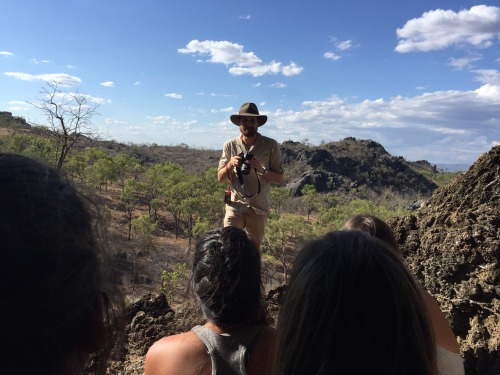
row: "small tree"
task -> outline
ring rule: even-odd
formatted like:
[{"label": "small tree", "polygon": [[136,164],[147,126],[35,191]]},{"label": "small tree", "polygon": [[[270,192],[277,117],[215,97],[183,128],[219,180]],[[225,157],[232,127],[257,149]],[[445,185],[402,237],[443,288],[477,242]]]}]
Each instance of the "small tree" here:
[{"label": "small tree", "polygon": [[97,130],[91,121],[97,113],[98,104],[91,103],[89,97],[75,92],[65,92],[60,89],[57,82],[52,82],[42,89],[41,93],[43,97],[37,99],[38,103],[27,102],[41,111],[46,117],[49,123],[50,132],[48,132],[48,136],[54,140],[55,148],[55,167],[59,170],[61,169],[68,153],[77,141],[83,136],[94,138],[97,136]]},{"label": "small tree", "polygon": [[303,201],[306,207],[307,217],[308,222],[310,219],[310,215],[314,209],[315,205],[315,202],[317,198],[317,192],[315,186],[311,184],[307,184],[302,188],[301,192],[303,195]]},{"label": "small tree", "polygon": [[288,271],[295,257],[298,246],[304,241],[309,230],[306,220],[300,215],[294,214],[284,214],[276,217],[270,217],[268,224],[268,228],[266,232],[266,243],[267,245],[265,249],[269,255],[275,258],[279,263],[282,270],[282,283],[285,284],[288,282]]},{"label": "small tree", "polygon": [[172,303],[174,294],[178,290],[181,285],[186,273],[187,264],[181,262],[174,265],[172,270],[168,271],[167,269],[164,269],[161,274],[161,285],[160,290],[167,295],[170,303]]}]

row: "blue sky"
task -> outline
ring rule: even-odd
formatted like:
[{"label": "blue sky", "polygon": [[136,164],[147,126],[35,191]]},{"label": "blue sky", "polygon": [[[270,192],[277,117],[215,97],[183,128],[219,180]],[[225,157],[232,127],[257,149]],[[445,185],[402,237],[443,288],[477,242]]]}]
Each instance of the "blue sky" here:
[{"label": "blue sky", "polygon": [[66,91],[84,94],[99,107],[94,123],[105,137],[123,142],[175,145],[184,143],[190,146],[221,150],[224,140],[239,134],[238,128],[229,121],[230,114],[237,113],[242,102],[253,101],[269,119],[260,132],[279,141],[307,141],[313,145],[353,137],[378,141],[393,155],[412,161],[424,159],[434,163],[473,163],[480,155],[500,143],[500,2],[449,0],[347,0],[343,1],[323,0],[253,1],[159,0],[123,1],[101,0],[62,1],[48,0],[0,0],[0,111],[8,111],[33,123],[44,124],[46,119],[25,101],[36,101],[46,83],[55,81]]}]

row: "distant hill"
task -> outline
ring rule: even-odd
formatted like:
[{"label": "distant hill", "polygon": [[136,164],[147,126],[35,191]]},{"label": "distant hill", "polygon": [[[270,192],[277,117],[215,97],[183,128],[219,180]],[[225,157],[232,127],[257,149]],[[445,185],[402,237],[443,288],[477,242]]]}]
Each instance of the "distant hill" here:
[{"label": "distant hill", "polygon": [[[428,177],[440,173],[435,166],[424,160],[416,162],[406,161],[403,157],[390,155],[382,145],[371,140],[360,140],[350,137],[336,142],[332,142],[319,146],[312,146],[292,141],[286,141],[281,144],[285,174],[285,184],[293,196],[300,196],[302,188],[308,184],[314,185],[319,193],[348,193],[353,190],[368,189],[380,194],[386,190],[413,196],[429,196],[438,186]],[[149,165],[168,161],[181,165],[189,172],[203,172],[218,165],[221,150],[191,148],[187,145],[165,146],[154,144],[144,144],[122,143],[111,140],[98,140],[82,137],[76,145],[75,150],[82,150],[88,147],[101,148],[111,154],[123,152],[135,157],[144,165]],[[24,134],[41,135],[39,128],[31,127],[23,118],[14,116],[9,112],[0,112],[0,127],[15,131],[19,129]]]},{"label": "distant hill", "polygon": [[13,116],[11,112],[0,111],[0,128],[19,129],[30,129],[31,127],[26,121],[25,119],[21,117]]},{"label": "distant hill", "polygon": [[460,164],[456,163],[458,164],[436,164],[437,169],[441,171],[450,172],[463,172],[467,171],[470,167],[472,165],[468,164]]},{"label": "distant hill", "polygon": [[380,193],[386,189],[412,195],[430,195],[437,185],[416,170],[422,170],[428,173],[439,173],[433,165],[426,161],[408,162],[402,157],[394,157],[387,152],[382,145],[371,140],[360,140],[350,137],[336,142],[331,142],[318,147],[307,146],[297,142],[289,141],[283,143],[282,148],[284,163],[291,166],[290,170],[298,172],[290,180],[287,185],[293,195],[301,195],[302,188],[307,184],[315,184],[317,192],[348,192],[353,189],[367,188]]}]

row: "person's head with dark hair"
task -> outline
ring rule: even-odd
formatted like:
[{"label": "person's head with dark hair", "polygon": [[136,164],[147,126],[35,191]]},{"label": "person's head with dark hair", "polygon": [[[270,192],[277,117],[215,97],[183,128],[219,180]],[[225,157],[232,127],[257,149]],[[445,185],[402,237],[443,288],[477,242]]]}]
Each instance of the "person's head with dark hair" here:
[{"label": "person's head with dark hair", "polygon": [[164,337],[156,342],[150,347],[146,356],[144,375],[171,374],[205,374],[209,373],[234,374],[246,373],[268,375],[272,374],[274,361],[275,329],[269,325],[263,302],[260,253],[254,241],[250,239],[244,230],[230,226],[208,232],[198,244],[195,250],[192,274],[192,284],[194,292],[207,321],[202,325],[196,325],[190,331]]},{"label": "person's head with dark hair", "polygon": [[436,364],[434,338],[427,312],[417,286],[397,255],[384,243],[360,231],[336,231],[305,245],[295,259],[290,280],[279,317],[276,368],[277,374],[335,374],[436,375]]},{"label": "person's head with dark hair", "polygon": [[254,242],[250,240],[245,231],[235,227],[227,227],[209,232],[197,246],[194,255],[192,280],[194,293],[199,301],[206,318],[220,327],[229,327],[240,324],[255,323],[260,320],[264,323],[265,317],[263,310],[261,272],[261,261],[259,251]]},{"label": "person's head with dark hair", "polygon": [[394,248],[398,254],[400,254],[399,245],[395,238],[394,233],[388,224],[384,221],[374,215],[366,214],[361,215],[357,215],[349,218],[343,226],[341,230],[358,230],[369,233],[372,236],[381,240],[385,242]]},{"label": "person's head with dark hair", "polygon": [[0,373],[25,374],[49,374],[53,375],[74,374],[81,372],[91,357],[94,373],[104,373],[110,351],[115,343],[117,323],[122,307],[121,295],[104,278],[103,253],[89,204],[58,171],[30,158],[12,154],[0,154],[0,293],[2,300],[0,308],[0,319],[3,323],[2,339],[5,343],[2,353],[4,359],[0,363]]},{"label": "person's head with dark hair", "polygon": [[[459,375],[464,373],[463,362],[460,353],[460,347],[448,320],[435,299],[431,294],[419,286],[419,289],[425,305],[430,316],[435,337],[437,352],[437,363],[440,374],[451,373]],[[384,242],[401,258],[402,254],[391,227],[384,221],[375,216],[374,215],[356,215],[347,220],[342,229],[343,230],[356,230],[364,232]]]}]

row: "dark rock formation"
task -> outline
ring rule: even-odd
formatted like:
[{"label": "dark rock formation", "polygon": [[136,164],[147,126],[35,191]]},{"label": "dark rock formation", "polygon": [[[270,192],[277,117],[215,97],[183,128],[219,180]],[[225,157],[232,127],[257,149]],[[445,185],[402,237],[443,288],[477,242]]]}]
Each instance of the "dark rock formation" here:
[{"label": "dark rock formation", "polygon": [[319,147],[312,147],[286,141],[282,145],[283,162],[286,170],[302,171],[301,175],[294,173],[292,179],[287,185],[292,195],[300,196],[302,188],[307,184],[314,184],[318,192],[348,192],[350,189],[365,186],[369,189],[380,192],[384,189],[390,189],[401,193],[430,195],[437,185],[421,174],[416,172],[413,168],[425,169],[431,173],[437,173],[437,169],[425,161],[421,161],[413,163],[407,162],[404,158],[391,156],[380,144],[370,140],[360,140],[350,137],[341,141],[328,143]]},{"label": "dark rock formation", "polygon": [[396,234],[402,249],[405,261],[427,290],[435,296],[449,320],[455,333],[459,338],[462,353],[465,357],[466,375],[500,374],[500,146],[496,146],[488,153],[482,155],[471,168],[448,185],[437,189],[430,200],[412,216],[393,219],[390,223]]}]

